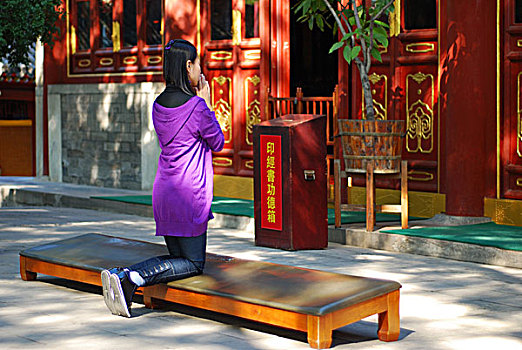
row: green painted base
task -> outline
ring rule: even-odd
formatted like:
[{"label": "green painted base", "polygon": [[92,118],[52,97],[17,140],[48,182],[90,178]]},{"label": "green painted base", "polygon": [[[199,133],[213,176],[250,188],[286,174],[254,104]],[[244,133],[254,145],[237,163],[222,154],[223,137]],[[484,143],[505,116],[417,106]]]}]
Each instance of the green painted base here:
[{"label": "green painted base", "polygon": [[504,225],[500,225],[490,222],[481,224],[456,226],[436,227],[426,227],[413,229],[395,230],[387,230],[382,232],[411,236],[473,244],[489,247],[494,247],[509,250],[522,251],[522,230],[515,227]]}]

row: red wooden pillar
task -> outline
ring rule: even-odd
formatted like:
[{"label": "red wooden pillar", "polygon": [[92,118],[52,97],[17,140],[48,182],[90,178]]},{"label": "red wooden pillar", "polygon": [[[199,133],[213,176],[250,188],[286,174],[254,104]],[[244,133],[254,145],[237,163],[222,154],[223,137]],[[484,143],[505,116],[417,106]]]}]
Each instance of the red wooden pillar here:
[{"label": "red wooden pillar", "polygon": [[261,110],[261,121],[268,120],[268,116],[266,115],[264,106],[266,105],[267,93],[267,88],[270,88],[271,80],[270,82],[271,62],[271,41],[270,34],[271,36],[270,23],[270,0],[260,0],[259,9],[259,26],[261,50],[260,67],[260,102],[262,107]]},{"label": "red wooden pillar", "polygon": [[290,0],[271,1],[271,34],[270,38],[271,42],[271,91],[273,96],[281,97],[290,95],[290,68],[289,64],[290,60]]},{"label": "red wooden pillar", "polygon": [[440,78],[441,148],[441,174],[443,187],[442,192],[446,194],[446,213],[450,215],[469,216],[482,216],[484,196],[495,196],[496,153],[496,1],[463,0],[459,1],[441,0],[440,15],[440,59],[439,74]]}]

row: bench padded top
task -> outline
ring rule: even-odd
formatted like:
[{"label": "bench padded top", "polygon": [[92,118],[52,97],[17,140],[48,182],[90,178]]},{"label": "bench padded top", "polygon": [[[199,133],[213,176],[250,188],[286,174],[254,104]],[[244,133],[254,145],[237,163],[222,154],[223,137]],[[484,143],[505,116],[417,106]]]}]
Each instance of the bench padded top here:
[{"label": "bench padded top", "polygon": [[[401,286],[398,282],[353,276],[256,261],[251,261],[207,253],[207,260],[203,275],[196,276],[168,283],[169,287],[210,295],[221,296],[250,303],[311,315],[321,316],[399,289]],[[151,243],[91,233],[31,248],[21,251],[20,255],[46,262],[88,270],[97,271],[116,266],[128,266],[154,256],[169,254],[165,245]]]}]

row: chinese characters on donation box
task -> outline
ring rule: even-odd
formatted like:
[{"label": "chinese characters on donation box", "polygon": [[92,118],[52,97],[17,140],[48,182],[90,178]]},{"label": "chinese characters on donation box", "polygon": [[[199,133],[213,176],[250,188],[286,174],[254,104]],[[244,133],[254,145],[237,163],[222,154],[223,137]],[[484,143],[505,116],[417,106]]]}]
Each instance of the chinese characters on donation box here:
[{"label": "chinese characters on donation box", "polygon": [[281,136],[273,135],[260,135],[260,144],[261,196],[261,227],[267,229],[282,230],[282,194],[281,143]]}]

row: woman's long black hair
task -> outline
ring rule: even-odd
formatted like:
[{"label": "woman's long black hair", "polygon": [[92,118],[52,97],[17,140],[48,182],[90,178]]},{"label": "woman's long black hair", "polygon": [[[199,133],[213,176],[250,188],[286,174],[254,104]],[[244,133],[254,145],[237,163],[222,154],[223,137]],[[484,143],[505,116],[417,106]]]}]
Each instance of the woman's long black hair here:
[{"label": "woman's long black hair", "polygon": [[163,69],[163,74],[166,84],[177,87],[187,94],[193,96],[195,92],[192,86],[188,75],[186,62],[189,60],[193,63],[197,57],[197,50],[193,44],[188,41],[181,39],[175,39],[169,41],[165,47]]}]

